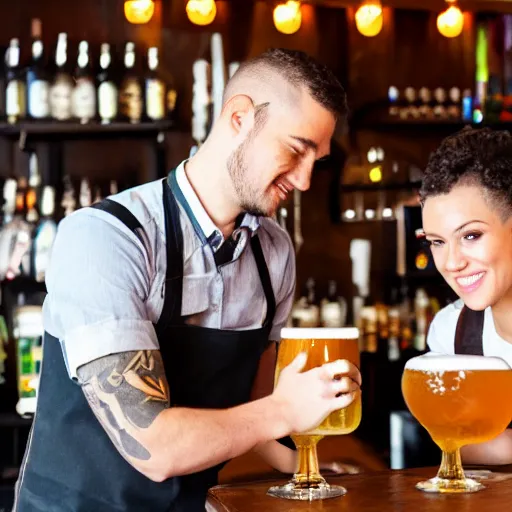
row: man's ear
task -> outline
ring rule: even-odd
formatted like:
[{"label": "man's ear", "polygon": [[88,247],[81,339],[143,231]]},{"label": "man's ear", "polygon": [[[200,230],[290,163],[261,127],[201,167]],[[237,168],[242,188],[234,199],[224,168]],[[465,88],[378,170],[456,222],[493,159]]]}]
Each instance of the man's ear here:
[{"label": "man's ear", "polygon": [[255,111],[254,103],[248,95],[239,95],[231,97],[225,105],[223,114],[229,119],[229,124],[234,136],[240,136],[245,137],[252,129],[254,125]]}]

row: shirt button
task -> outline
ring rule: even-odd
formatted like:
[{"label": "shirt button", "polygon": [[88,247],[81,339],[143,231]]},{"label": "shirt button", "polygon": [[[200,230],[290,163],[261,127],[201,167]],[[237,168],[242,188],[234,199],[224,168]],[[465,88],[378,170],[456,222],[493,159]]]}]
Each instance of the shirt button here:
[{"label": "shirt button", "polygon": [[213,304],[211,308],[213,312],[218,312],[219,310],[219,305],[217,304]]}]

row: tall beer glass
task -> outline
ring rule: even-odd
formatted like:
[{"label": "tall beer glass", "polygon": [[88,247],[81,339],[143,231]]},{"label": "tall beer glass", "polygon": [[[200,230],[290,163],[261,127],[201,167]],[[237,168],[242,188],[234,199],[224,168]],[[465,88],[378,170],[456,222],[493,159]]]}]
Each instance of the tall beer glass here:
[{"label": "tall beer glass", "polygon": [[460,448],[465,445],[481,443],[493,439],[506,429],[512,418],[512,370],[505,361],[499,358],[467,355],[444,355],[429,353],[409,360],[406,364],[402,379],[402,390],[405,401],[411,413],[429,433],[434,441],[442,449],[442,459],[440,468],[436,477],[417,484],[417,488],[423,491],[441,493],[460,493],[480,491],[484,486],[474,480],[465,477],[461,463]]},{"label": "tall beer glass", "polygon": [[[319,470],[316,445],[324,436],[349,434],[357,428],[361,420],[361,397],[359,393],[355,400],[347,407],[331,413],[320,425],[307,432],[298,432],[291,435],[298,451],[299,465],[298,470],[287,484],[270,488],[268,494],[276,497],[299,500],[316,500],[337,497],[346,494],[346,489],[340,486],[330,486],[321,475]],[[339,359],[346,359],[359,368],[360,364],[358,341],[359,333],[357,328],[286,328],[281,331],[281,341],[279,346],[275,379],[276,384],[282,369],[289,365],[299,353],[305,352],[309,355],[303,372]]]}]

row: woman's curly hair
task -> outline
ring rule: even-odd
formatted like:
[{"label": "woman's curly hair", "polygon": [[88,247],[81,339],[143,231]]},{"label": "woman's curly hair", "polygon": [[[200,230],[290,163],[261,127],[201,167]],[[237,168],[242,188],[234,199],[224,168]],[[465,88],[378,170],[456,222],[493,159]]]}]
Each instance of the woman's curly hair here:
[{"label": "woman's curly hair", "polygon": [[424,173],[420,194],[420,199],[422,204],[430,197],[449,193],[455,185],[477,185],[483,187],[486,199],[490,200],[492,205],[498,208],[503,217],[507,218],[512,212],[512,135],[507,131],[492,130],[488,128],[475,129],[468,126],[451,136],[447,137],[431,155]]}]

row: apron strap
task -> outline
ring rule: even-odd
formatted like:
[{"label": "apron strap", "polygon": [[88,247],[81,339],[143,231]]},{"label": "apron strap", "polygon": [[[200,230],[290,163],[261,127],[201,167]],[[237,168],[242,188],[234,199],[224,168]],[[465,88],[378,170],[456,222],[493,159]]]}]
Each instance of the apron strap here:
[{"label": "apron strap", "polygon": [[479,355],[483,355],[483,341],[484,311],[475,311],[464,306],[459,316],[456,329],[455,340],[455,354]]},{"label": "apron strap", "polygon": [[268,326],[271,328],[275,314],[276,306],[275,298],[267,265],[265,259],[258,235],[256,235],[251,237],[251,246],[258,270],[261,282],[263,286],[267,304],[267,314],[263,326]]},{"label": "apron strap", "polygon": [[[183,240],[178,203],[174,194],[180,192],[176,182],[175,172],[170,172],[168,178],[163,181],[163,190],[167,252],[167,268],[165,284],[164,305],[157,326],[157,333],[164,329],[172,321],[176,322],[181,316],[182,295],[183,287],[182,283],[183,271]],[[268,269],[258,236],[256,235],[251,238],[251,245],[267,303],[267,313],[263,326],[271,326],[275,315],[276,305],[275,298]],[[185,200],[183,204],[189,207]],[[189,216],[194,219],[193,215]]]},{"label": "apron strap", "polygon": [[[162,181],[163,189],[163,201],[165,221],[166,245],[166,255],[167,263],[164,294],[164,302],[159,320],[155,327],[158,334],[164,331],[170,323],[175,323],[181,316],[183,284],[183,239],[180,221],[180,216],[178,204],[170,187],[167,178]],[[169,176],[174,175],[172,171]]]},{"label": "apron strap", "polygon": [[101,201],[90,206],[92,208],[98,209],[106,212],[111,214],[119,220],[124,224],[132,231],[136,233],[136,229],[142,229],[142,226],[136,217],[132,213],[132,212],[123,205],[117,202],[107,198]]}]

